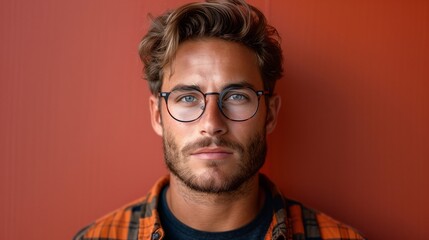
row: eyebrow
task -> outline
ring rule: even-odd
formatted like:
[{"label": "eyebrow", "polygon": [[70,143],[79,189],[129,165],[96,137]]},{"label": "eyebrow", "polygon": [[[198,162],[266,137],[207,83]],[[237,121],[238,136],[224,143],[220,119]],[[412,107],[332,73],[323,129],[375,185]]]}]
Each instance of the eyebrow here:
[{"label": "eyebrow", "polygon": [[[220,91],[221,92],[225,90],[225,89],[234,88],[249,88],[254,89],[254,85],[244,81],[240,81],[242,82],[228,84],[224,86],[223,87]],[[183,84],[179,84],[175,86],[169,91],[182,90],[196,90],[202,92],[203,92],[199,86],[195,84],[189,85]]]},{"label": "eyebrow", "polygon": [[194,84],[192,85],[179,84],[177,85],[171,89],[171,91],[180,90],[196,90],[201,91],[200,87],[199,86]]},{"label": "eyebrow", "polygon": [[247,82],[242,81],[242,82],[235,83],[229,84],[224,87],[223,87],[222,91],[229,88],[247,88],[245,87],[249,88],[254,89],[254,85]]}]

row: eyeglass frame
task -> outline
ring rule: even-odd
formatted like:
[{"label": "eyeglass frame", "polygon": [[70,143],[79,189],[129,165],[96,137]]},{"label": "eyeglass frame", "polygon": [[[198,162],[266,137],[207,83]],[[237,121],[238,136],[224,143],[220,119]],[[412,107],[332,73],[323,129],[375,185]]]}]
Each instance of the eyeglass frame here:
[{"label": "eyeglass frame", "polygon": [[[179,90],[182,88],[175,88],[171,91],[167,92],[159,92],[158,96],[165,100],[167,110],[170,116],[176,121],[186,123],[195,121],[199,119],[204,113],[206,109],[207,103],[207,95],[218,95],[217,104],[219,110],[225,118],[235,122],[243,122],[248,120],[254,117],[259,110],[260,100],[261,96],[271,96],[270,91],[266,90],[254,90],[253,88],[246,86],[230,86],[225,88],[219,92],[209,92],[203,93],[199,88],[195,87],[186,86],[181,89],[186,89],[193,90],[201,93],[204,97],[204,101],[203,110],[199,116],[192,120],[184,121],[185,120],[180,120],[173,116],[169,109],[168,104],[168,99],[171,93],[177,90]],[[258,103],[255,111],[249,118],[242,120],[238,120],[232,119],[227,116],[222,109],[222,103],[221,99],[225,94],[234,89],[242,89],[245,88],[252,90],[256,95],[258,99]]]}]

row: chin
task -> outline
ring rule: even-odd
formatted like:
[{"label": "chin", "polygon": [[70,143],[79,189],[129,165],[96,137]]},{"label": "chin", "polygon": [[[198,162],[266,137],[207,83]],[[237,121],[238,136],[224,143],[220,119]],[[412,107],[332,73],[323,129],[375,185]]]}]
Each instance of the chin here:
[{"label": "chin", "polygon": [[182,180],[187,186],[193,190],[204,193],[213,193],[217,194],[224,193],[229,193],[237,191],[248,179],[244,179],[238,174],[229,173],[216,169],[211,168],[204,171],[200,173],[193,174],[190,178],[182,179]]}]

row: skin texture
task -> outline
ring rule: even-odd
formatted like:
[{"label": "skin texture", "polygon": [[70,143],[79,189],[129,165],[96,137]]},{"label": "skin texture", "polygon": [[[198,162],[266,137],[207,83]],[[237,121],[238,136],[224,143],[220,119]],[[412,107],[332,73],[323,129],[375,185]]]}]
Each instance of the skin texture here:
[{"label": "skin texture", "polygon": [[[217,106],[217,95],[208,95],[205,113],[196,121],[185,123],[179,122],[170,117],[164,101],[155,96],[150,97],[150,105],[152,125],[156,133],[163,137],[165,157],[165,161],[171,172],[170,186],[167,192],[167,202],[174,215],[181,221],[192,228],[205,231],[225,231],[235,229],[244,225],[249,222],[256,216],[264,202],[264,195],[258,184],[258,171],[265,160],[265,135],[275,129],[280,102],[279,96],[261,97],[258,111],[253,118],[243,122],[236,122],[229,120],[222,115]],[[263,83],[260,75],[256,55],[244,45],[223,40],[206,38],[197,40],[188,40],[180,45],[174,60],[165,69],[162,91],[169,91],[178,85],[197,86],[203,92],[219,92],[231,84],[243,84],[251,86],[256,90],[263,90]]]}]

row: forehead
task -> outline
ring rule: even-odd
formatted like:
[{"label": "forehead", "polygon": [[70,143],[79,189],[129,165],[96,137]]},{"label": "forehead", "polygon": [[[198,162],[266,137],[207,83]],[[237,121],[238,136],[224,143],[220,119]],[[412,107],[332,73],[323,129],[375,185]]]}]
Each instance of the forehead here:
[{"label": "forehead", "polygon": [[180,45],[172,62],[164,70],[164,74],[162,90],[168,91],[178,85],[190,85],[197,86],[203,90],[208,91],[217,91],[231,84],[240,84],[242,83],[261,89],[263,85],[256,55],[254,52],[242,44],[218,39],[206,38],[207,39],[191,40],[186,41]]}]

